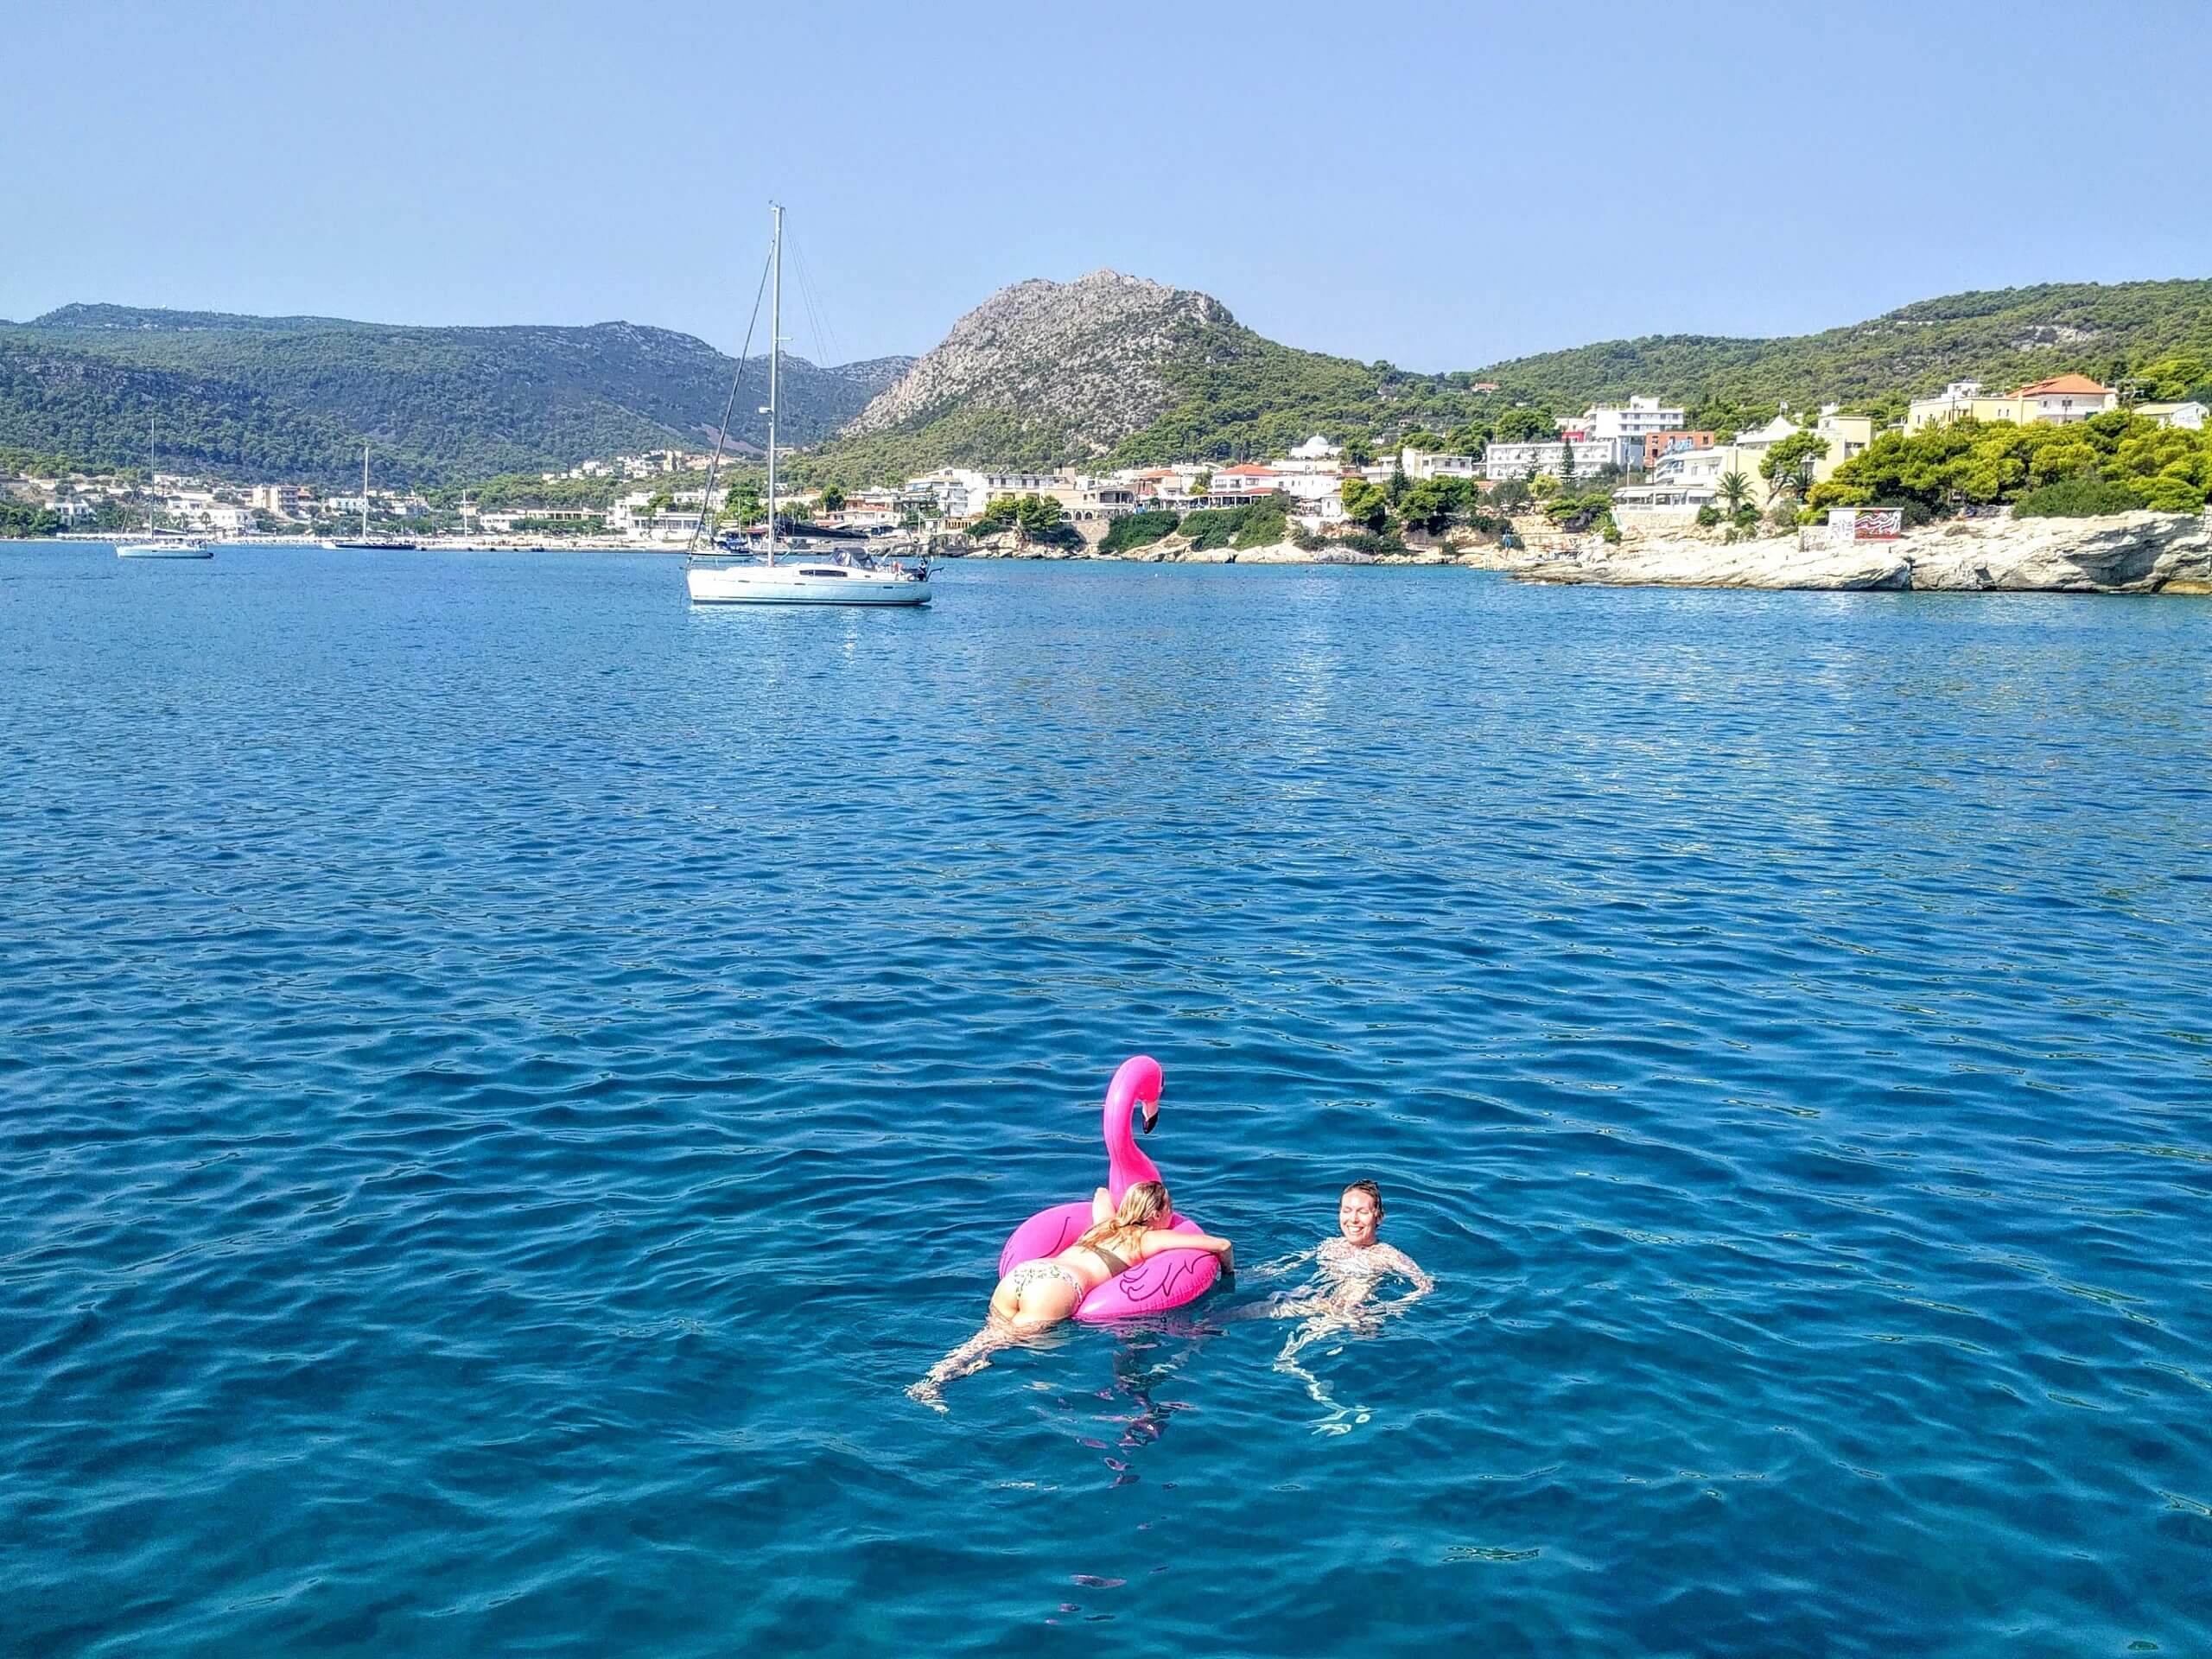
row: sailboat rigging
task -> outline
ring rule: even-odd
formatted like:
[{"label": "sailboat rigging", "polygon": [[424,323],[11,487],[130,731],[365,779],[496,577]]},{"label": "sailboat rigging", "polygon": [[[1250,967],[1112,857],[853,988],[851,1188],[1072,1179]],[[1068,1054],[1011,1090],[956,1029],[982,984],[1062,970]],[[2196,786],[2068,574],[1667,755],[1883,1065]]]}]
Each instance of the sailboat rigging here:
[{"label": "sailboat rigging", "polygon": [[[925,562],[913,566],[842,547],[812,543],[798,537],[779,544],[778,500],[781,264],[784,208],[773,203],[769,278],[771,305],[766,537],[760,562],[733,562],[715,550],[691,552],[686,573],[688,596],[696,604],[920,606],[931,599],[931,583]],[[702,520],[712,509],[712,487],[728,423],[727,408],[701,511]],[[736,376],[741,379],[745,360],[741,351]],[[734,403],[737,381],[734,378],[731,401]]]},{"label": "sailboat rigging", "polygon": [[325,547],[341,550],[416,550],[420,544],[410,539],[372,537],[370,529],[370,509],[369,489],[371,442],[364,438],[360,505],[361,531],[358,538],[340,538],[325,542]]}]

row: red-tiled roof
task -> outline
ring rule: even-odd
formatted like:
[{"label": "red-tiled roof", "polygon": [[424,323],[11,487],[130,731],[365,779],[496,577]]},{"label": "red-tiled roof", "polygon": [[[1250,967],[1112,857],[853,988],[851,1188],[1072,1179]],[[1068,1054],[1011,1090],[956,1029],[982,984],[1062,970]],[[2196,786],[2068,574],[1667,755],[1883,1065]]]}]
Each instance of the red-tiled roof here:
[{"label": "red-tiled roof", "polygon": [[2080,395],[2094,396],[2107,395],[2109,390],[2076,372],[2052,378],[2023,388],[2015,395],[2020,397],[2061,395]]},{"label": "red-tiled roof", "polygon": [[1222,468],[1217,475],[1244,475],[1273,476],[1274,469],[1263,465],[1254,463],[1244,463]]}]

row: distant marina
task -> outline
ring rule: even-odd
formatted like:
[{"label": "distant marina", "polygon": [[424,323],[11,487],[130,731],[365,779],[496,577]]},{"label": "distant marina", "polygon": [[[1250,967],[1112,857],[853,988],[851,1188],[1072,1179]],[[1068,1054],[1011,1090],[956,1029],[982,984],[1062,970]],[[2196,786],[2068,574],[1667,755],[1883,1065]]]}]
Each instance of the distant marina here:
[{"label": "distant marina", "polygon": [[[2033,556],[2001,556],[1981,579],[1941,578],[1943,588],[2194,593],[2212,589],[2212,548],[2190,515],[2212,516],[2196,472],[2212,477],[2212,445],[2200,400],[2122,401],[2120,391],[2077,375],[2054,377],[1998,397],[1967,380],[1910,403],[1893,425],[1829,403],[1809,416],[1783,407],[1757,427],[1730,431],[1688,427],[1689,409],[1643,395],[1554,419],[1554,435],[1529,435],[1539,415],[1514,407],[1484,441],[1459,449],[1434,432],[1402,432],[1387,451],[1316,433],[1268,461],[1188,461],[1101,472],[943,467],[891,486],[816,484],[777,496],[777,527],[764,524],[758,485],[723,477],[721,453],[655,450],[541,474],[538,501],[489,509],[462,491],[457,507],[437,508],[418,492],[373,488],[365,443],[359,493],[323,497],[307,485],[257,485],[240,490],[149,469],[152,487],[111,486],[85,476],[25,479],[22,486],[69,538],[99,537],[83,524],[143,509],[149,533],[465,552],[547,549],[732,554],[772,546],[775,527],[880,559],[1116,557],[1144,562],[1458,563],[1585,583],[1843,588],[1911,586],[1926,559],[1867,557],[1872,515],[1851,504],[1877,493],[1857,480],[1883,454],[1952,432],[2089,433],[2110,454],[2116,433],[2171,434],[2166,470],[2133,486],[2107,483],[2101,502],[2059,510],[2081,522],[2074,532],[2036,531]],[[2005,519],[2017,504],[1960,499],[1948,507]],[[582,489],[605,493],[604,508],[556,504],[550,495]],[[1904,510],[1891,508],[1887,538],[1914,540]],[[2114,514],[2148,508],[2157,521],[2113,527]]]}]

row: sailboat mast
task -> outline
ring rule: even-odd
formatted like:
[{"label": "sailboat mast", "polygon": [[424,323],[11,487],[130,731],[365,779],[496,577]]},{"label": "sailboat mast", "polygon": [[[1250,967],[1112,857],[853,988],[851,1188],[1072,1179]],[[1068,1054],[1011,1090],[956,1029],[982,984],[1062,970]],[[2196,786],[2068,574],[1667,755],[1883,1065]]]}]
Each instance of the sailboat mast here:
[{"label": "sailboat mast", "polygon": [[364,450],[362,493],[362,538],[364,542],[369,540],[369,511],[368,499],[369,484],[370,444],[365,438]]},{"label": "sailboat mast", "polygon": [[776,507],[779,368],[780,338],[780,232],[782,209],[779,204],[772,204],[770,401],[768,412],[767,501],[768,520],[767,562],[772,566],[776,550],[777,511]]},{"label": "sailboat mast", "polygon": [[155,457],[155,416],[149,413],[149,466],[147,483],[148,526],[147,533],[149,540],[154,537],[154,511],[153,498]]}]

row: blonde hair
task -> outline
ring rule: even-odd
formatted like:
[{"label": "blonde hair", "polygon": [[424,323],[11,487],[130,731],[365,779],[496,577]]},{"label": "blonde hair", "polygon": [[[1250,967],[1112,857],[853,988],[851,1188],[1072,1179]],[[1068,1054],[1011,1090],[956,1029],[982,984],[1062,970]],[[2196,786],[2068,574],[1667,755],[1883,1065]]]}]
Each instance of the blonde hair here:
[{"label": "blonde hair", "polygon": [[1117,1238],[1141,1230],[1156,1220],[1164,1224],[1173,1213],[1166,1189],[1162,1182],[1155,1180],[1134,1183],[1126,1190],[1113,1216],[1091,1226],[1075,1243],[1089,1246],[1110,1236]]}]

